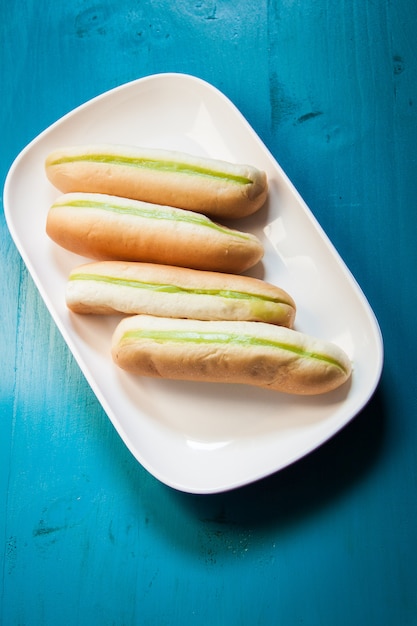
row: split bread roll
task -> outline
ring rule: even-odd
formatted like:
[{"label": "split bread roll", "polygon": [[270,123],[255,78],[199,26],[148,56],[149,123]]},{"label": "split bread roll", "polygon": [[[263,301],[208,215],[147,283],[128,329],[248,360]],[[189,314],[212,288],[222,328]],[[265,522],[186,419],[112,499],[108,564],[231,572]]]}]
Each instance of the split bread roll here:
[{"label": "split bread roll", "polygon": [[258,279],[242,276],[154,264],[113,261],[104,261],[85,264],[72,270],[66,287],[66,304],[73,312],[84,314],[111,314],[115,313],[136,314],[141,313],[165,317],[189,318],[203,320],[238,320],[261,321],[292,327],[294,321],[296,309],[294,301],[284,290]]},{"label": "split bread roll", "polygon": [[346,382],[351,374],[351,363],[343,350],[334,344],[314,338],[290,329],[260,322],[218,321],[203,321],[162,318],[140,315],[126,318],[117,326],[112,339],[112,356],[115,363],[122,369],[142,376],[159,377],[170,379],[224,383],[241,383],[293,394],[314,395],[331,391]]},{"label": "split bread roll", "polygon": [[50,238],[66,249],[86,257],[101,260],[119,260],[145,262],[187,267],[196,269],[235,273],[241,273],[256,264],[263,256],[263,247],[259,239],[252,234],[231,229],[213,222],[207,216],[189,211],[101,194],[72,193],[61,196],[51,206],[47,216],[46,231]]},{"label": "split bread roll", "polygon": [[235,164],[219,160],[194,156],[175,151],[102,144],[96,145],[65,147],[54,151],[47,156],[45,163],[46,175],[52,184],[63,193],[74,192],[86,192],[110,194],[200,212],[215,218],[239,218],[252,214],[264,204],[267,196],[267,179],[265,173],[249,165]]}]

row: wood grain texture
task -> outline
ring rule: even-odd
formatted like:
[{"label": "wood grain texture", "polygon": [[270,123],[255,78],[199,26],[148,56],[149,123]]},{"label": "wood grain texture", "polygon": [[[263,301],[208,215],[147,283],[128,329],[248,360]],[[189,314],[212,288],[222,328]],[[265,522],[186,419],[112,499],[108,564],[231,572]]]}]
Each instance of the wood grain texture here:
[{"label": "wood grain texture", "polygon": [[71,3],[27,0],[24,4],[0,2],[0,63],[2,84],[0,169],[2,182],[16,154],[43,129],[77,105],[110,88],[151,73],[171,71],[192,73],[213,83],[235,102],[284,168],[329,235],[371,302],[380,322],[385,342],[385,368],[379,389],[367,407],[344,431],[315,453],[277,475],[234,492],[204,498],[177,493],[161,485],[131,457],[96,400],[55,327],[12,242],[1,210],[0,217],[0,404],[2,581],[0,623],[36,626],[75,625],[126,626],[199,624],[343,626],[363,624],[414,626],[417,618],[416,575],[417,468],[416,339],[412,317],[417,305],[415,282],[417,81],[416,4],[407,0],[265,0],[255,5],[247,0],[151,1],[76,0]]}]

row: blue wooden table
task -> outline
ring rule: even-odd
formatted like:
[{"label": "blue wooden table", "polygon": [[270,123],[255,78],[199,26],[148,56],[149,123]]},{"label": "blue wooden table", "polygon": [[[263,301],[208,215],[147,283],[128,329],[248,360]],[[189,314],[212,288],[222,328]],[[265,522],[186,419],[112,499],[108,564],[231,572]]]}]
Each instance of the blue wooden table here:
[{"label": "blue wooden table", "polygon": [[178,492],[157,481],[134,459],[116,433],[57,330],[14,245],[0,211],[0,339],[1,553],[2,569],[0,622],[6,626],[99,625],[189,625],[284,626],[417,625],[417,346],[414,314],[416,310],[417,154],[417,7],[411,0],[272,0],[255,4],[246,0],[110,2],[29,0],[24,3],[0,2],[1,51],[0,160],[2,186],[13,159],[34,137],[66,113],[100,93],[134,79],[161,72],[184,72],[204,79],[223,91],[240,109],[295,184],[361,286],[379,320],[385,344],[385,363],[381,381],[371,401],[345,429],[305,459],[259,482],[230,492],[203,496]]}]

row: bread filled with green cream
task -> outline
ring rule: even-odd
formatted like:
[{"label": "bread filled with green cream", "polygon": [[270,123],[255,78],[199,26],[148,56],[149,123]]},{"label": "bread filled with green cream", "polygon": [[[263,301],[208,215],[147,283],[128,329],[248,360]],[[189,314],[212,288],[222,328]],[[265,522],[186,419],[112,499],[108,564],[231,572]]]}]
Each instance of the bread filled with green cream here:
[{"label": "bread filled with green cream", "polygon": [[215,219],[233,219],[247,216],[257,211],[265,202],[268,190],[266,173],[250,165],[238,164],[211,158],[204,158],[177,151],[108,144],[63,147],[55,150],[48,155],[45,162],[46,175],[52,184],[63,193],[76,192],[102,193],[180,208],[206,214]]},{"label": "bread filled with green cream", "polygon": [[260,321],[292,327],[294,322],[296,307],[293,298],[282,289],[259,279],[237,275],[155,264],[114,261],[103,261],[84,264],[73,269],[69,276],[66,289],[66,302],[69,309],[76,313],[85,314],[146,314],[165,317],[188,318],[203,320],[237,320]]},{"label": "bread filled with green cream", "polygon": [[262,244],[255,235],[226,227],[215,222],[205,215],[186,210],[114,196],[81,192],[65,194],[56,199],[48,211],[46,229],[48,236],[60,246],[85,257],[98,260],[118,260],[155,263],[230,273],[240,273],[255,265],[262,258],[264,251]]},{"label": "bread filled with green cream", "polygon": [[333,343],[312,337],[291,329],[262,322],[240,321],[206,321],[165,318],[143,315],[135,315],[122,320],[115,329],[112,340],[112,357],[117,366],[136,375],[190,381],[247,384],[296,395],[315,395],[330,392],[347,382],[351,375],[351,363],[344,351]]}]

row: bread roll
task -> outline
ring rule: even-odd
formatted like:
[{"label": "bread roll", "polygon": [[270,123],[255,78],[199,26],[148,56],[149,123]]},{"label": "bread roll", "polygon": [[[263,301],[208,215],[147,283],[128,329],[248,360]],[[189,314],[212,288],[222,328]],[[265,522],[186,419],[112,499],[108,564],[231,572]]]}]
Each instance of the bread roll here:
[{"label": "bread roll", "polygon": [[249,165],[238,165],[214,159],[202,158],[175,151],[161,150],[104,144],[96,145],[65,147],[49,154],[45,163],[46,174],[51,183],[62,192],[86,192],[110,194],[158,204],[167,205],[202,213],[217,219],[244,217],[257,211],[264,203],[267,196],[267,181],[265,173]]},{"label": "bread roll", "polygon": [[213,222],[206,216],[189,211],[101,194],[72,193],[63,195],[54,202],[47,215],[46,232],[56,243],[73,252],[92,259],[136,261],[188,267],[195,269],[240,273],[254,265],[263,257],[263,245],[254,235],[230,229]]},{"label": "bread roll", "polygon": [[85,264],[74,269],[70,274],[66,291],[67,306],[74,312],[84,314],[109,314],[116,313],[135,314],[142,313],[159,316],[211,320],[241,320],[262,321],[292,327],[294,320],[296,307],[294,301],[284,290],[255,278],[162,265],[114,261],[104,261]]},{"label": "bread roll", "polygon": [[123,319],[116,328],[112,341],[112,356],[115,363],[123,369],[139,375],[172,379],[224,383],[241,383],[293,394],[314,395],[331,391],[346,382],[351,374],[351,363],[343,350],[334,344],[314,338],[290,329],[261,322],[219,321],[203,321],[163,318],[140,315]]}]

